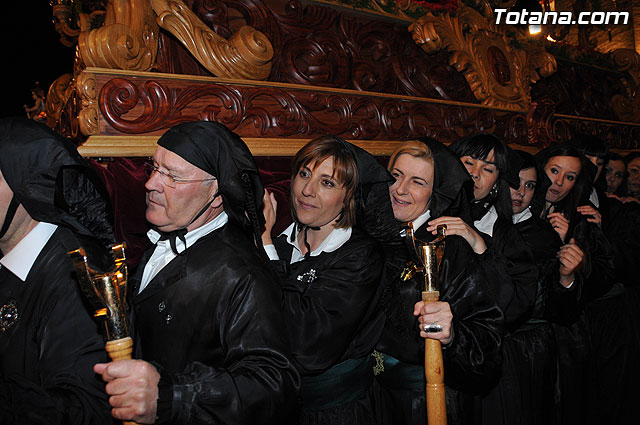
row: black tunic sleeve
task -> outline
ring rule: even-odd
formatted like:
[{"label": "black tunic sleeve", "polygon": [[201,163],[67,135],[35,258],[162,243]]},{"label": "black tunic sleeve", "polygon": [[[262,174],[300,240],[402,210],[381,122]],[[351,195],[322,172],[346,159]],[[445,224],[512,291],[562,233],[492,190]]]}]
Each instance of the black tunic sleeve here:
[{"label": "black tunic sleeve", "polygon": [[[445,383],[450,387],[460,391],[471,393],[480,393],[496,380],[499,373],[501,361],[501,335],[503,324],[503,316],[487,286],[487,278],[475,255],[466,242],[460,236],[447,236],[445,244],[445,251],[439,268],[440,300],[449,303],[453,314],[453,340],[444,350]],[[415,275],[410,280],[404,281],[397,277],[391,285],[391,295],[385,302],[384,308],[388,317],[384,332],[376,349],[407,363],[424,364],[424,341],[419,335],[417,318],[413,316],[413,305],[421,299],[420,293],[424,285],[424,278],[420,275]]]},{"label": "black tunic sleeve", "polygon": [[585,216],[576,214],[574,218],[577,222],[570,230],[569,238],[573,237],[578,245],[583,251],[585,255],[583,260],[582,273],[584,279],[583,284],[581,299],[583,305],[607,293],[611,288],[614,282],[615,276],[614,249],[600,227],[593,223],[588,222]]},{"label": "black tunic sleeve", "polygon": [[[372,321],[381,317],[377,300],[381,294],[381,275],[384,263],[381,251],[371,239],[354,228],[350,240],[333,252],[325,252],[290,265],[280,261],[277,265],[280,270],[280,280],[283,292],[283,307],[287,323],[286,329],[292,342],[293,356],[302,375],[320,373],[340,361],[370,354],[376,340],[369,340],[364,331]],[[287,252],[281,240],[276,240],[276,247],[282,259]]]},{"label": "black tunic sleeve", "polygon": [[569,289],[560,284],[560,263],[556,256],[563,243],[558,234],[547,221],[534,217],[523,222],[518,223],[516,227],[533,253],[538,271],[538,292],[534,316],[539,319],[545,319],[554,323],[565,324],[574,322],[578,317],[580,310],[579,302],[583,281],[582,270],[577,270],[575,274],[575,280]]},{"label": "black tunic sleeve", "polygon": [[514,329],[525,320],[533,309],[537,291],[537,271],[533,255],[531,251],[513,224],[505,223],[499,219],[494,226],[493,238],[481,233],[488,247],[487,251],[480,256],[480,262],[488,279],[488,283],[499,307],[503,311],[506,329]]},{"label": "black tunic sleeve", "polygon": [[102,336],[86,305],[64,247],[60,243],[60,239],[73,237],[67,230],[59,229],[52,237],[34,264],[25,282],[1,277],[1,305],[11,298],[16,300],[19,318],[14,326],[2,333],[0,337],[0,424],[58,424],[63,425],[108,424],[112,421],[104,385],[93,371],[93,364],[108,361]]}]

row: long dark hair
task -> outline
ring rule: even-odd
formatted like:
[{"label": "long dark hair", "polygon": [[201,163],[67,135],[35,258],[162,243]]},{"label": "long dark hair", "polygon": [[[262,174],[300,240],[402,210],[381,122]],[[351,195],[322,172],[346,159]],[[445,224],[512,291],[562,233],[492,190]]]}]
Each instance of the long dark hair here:
[{"label": "long dark hair", "polygon": [[580,159],[581,169],[572,188],[565,198],[553,204],[555,211],[563,212],[566,218],[570,221],[576,212],[576,208],[585,202],[589,195],[592,184],[589,180],[589,177],[585,171],[590,163],[580,151],[574,146],[567,144],[556,144],[548,147],[536,154],[538,178],[540,189],[540,197],[536,200],[534,213],[539,216],[545,211],[546,203],[545,197],[548,189],[551,185],[551,181],[545,172],[544,168],[551,158],[561,156],[574,157]]},{"label": "long dark hair", "polygon": [[[511,221],[512,213],[511,199],[510,194],[509,185],[518,185],[519,181],[518,174],[519,170],[513,170],[513,167],[510,168],[510,162],[513,162],[515,156],[509,147],[500,139],[494,135],[486,133],[479,133],[468,137],[460,139],[452,143],[449,147],[458,157],[469,156],[478,160],[485,160],[493,149],[494,155],[494,161],[499,174],[496,183],[497,190],[490,194],[485,198],[481,200],[476,200],[477,208],[473,208],[473,218],[476,220],[482,217],[492,205],[495,206],[497,214],[501,218]],[[515,171],[515,181],[513,175]]]}]

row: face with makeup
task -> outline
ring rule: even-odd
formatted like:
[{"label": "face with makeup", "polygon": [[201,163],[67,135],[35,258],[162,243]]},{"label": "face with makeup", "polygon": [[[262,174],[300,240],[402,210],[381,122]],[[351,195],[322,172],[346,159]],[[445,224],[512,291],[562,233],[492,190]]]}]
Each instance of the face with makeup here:
[{"label": "face with makeup", "polygon": [[607,185],[606,193],[612,193],[616,191],[622,182],[624,178],[626,171],[626,165],[622,159],[616,160],[613,159],[608,161],[604,168],[605,172],[605,176]]},{"label": "face with makeup", "polygon": [[518,189],[510,188],[512,203],[512,210],[515,215],[525,210],[530,205],[534,195],[537,182],[537,174],[535,168],[528,168],[519,171],[519,185]]},{"label": "face with makeup", "polygon": [[433,188],[434,174],[434,169],[432,161],[422,158],[413,156],[409,154],[401,154],[396,159],[391,170],[391,174],[396,180],[389,188],[394,215],[397,220],[404,223],[414,220],[427,211]]},{"label": "face with makeup", "polygon": [[627,186],[630,193],[636,194],[640,193],[640,157],[634,159],[630,161],[627,167],[628,176],[627,179]]},{"label": "face with makeup", "polygon": [[496,183],[499,176],[499,171],[496,166],[495,161],[495,154],[493,148],[484,159],[474,158],[470,156],[462,156],[460,159],[472,178],[474,185],[473,189],[475,202],[481,200],[487,197]]},{"label": "face with makeup", "polygon": [[297,218],[301,223],[310,227],[317,227],[332,226],[335,222],[344,207],[346,188],[335,176],[333,157],[329,157],[320,163],[308,164],[300,169],[294,178],[292,185],[292,195],[293,205]]},{"label": "face with makeup", "polygon": [[574,186],[579,174],[581,170],[580,158],[569,156],[556,156],[550,158],[544,166],[544,171],[552,183],[546,193],[545,200],[550,203],[555,203],[565,198]]}]

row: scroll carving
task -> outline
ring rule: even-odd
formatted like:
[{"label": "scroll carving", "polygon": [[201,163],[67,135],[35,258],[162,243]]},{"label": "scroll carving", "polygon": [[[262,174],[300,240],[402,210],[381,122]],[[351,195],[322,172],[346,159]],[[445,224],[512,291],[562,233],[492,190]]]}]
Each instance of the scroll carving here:
[{"label": "scroll carving", "polygon": [[79,34],[78,46],[81,57],[86,66],[116,69],[146,71],[150,70],[155,62],[158,46],[158,27],[149,0],[109,0],[106,11],[104,25],[98,29],[84,30]]},{"label": "scroll carving", "polygon": [[633,50],[629,49],[618,49],[610,54],[611,59],[620,71],[627,71],[630,77],[630,82],[623,80],[627,92],[626,96],[619,94],[612,96],[611,101],[612,108],[615,114],[620,120],[640,123],[640,55]]},{"label": "scroll carving", "polygon": [[81,101],[81,109],[78,115],[78,123],[81,133],[85,135],[94,135],[99,134],[99,117],[97,101],[97,86],[94,74],[84,72],[76,77],[76,89]]},{"label": "scroll carving", "polygon": [[47,125],[52,128],[54,128],[60,116],[60,113],[65,103],[73,90],[73,84],[72,86],[73,76],[69,72],[68,74],[64,74],[56,79],[49,88],[46,99]]},{"label": "scroll carving", "polygon": [[264,34],[249,26],[243,26],[227,40],[217,34],[206,25],[180,0],[150,0],[157,15],[159,25],[170,32],[179,39],[205,68],[218,77],[264,80],[269,76],[271,69],[271,61],[273,57],[273,48],[269,40]]},{"label": "scroll carving", "polygon": [[522,111],[527,110],[531,101],[531,83],[538,81],[541,75],[546,76],[551,75],[557,68],[554,57],[543,50],[528,53],[527,51],[513,47],[507,37],[492,19],[487,19],[474,9],[465,6],[460,8],[454,16],[442,14],[436,16],[429,12],[408,28],[415,42],[426,52],[430,54],[446,48],[450,53],[449,64],[464,75],[477,100],[488,106]]}]

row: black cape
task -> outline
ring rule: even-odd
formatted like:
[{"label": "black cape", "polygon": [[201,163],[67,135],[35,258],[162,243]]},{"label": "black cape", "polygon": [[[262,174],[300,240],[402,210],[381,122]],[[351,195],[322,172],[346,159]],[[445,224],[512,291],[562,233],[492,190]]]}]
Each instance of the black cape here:
[{"label": "black cape", "polygon": [[[133,300],[136,351],[139,357],[155,364],[161,373],[157,423],[216,422],[235,424],[267,424],[276,422],[278,417],[285,414],[294,400],[300,381],[290,358],[290,350],[281,309],[281,292],[266,259],[259,255],[253,242],[235,222],[229,221],[226,225],[203,237],[166,265]],[[141,266],[132,281],[135,294],[143,270]],[[145,264],[152,251],[148,251],[141,264]]]}]

